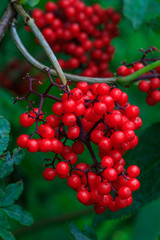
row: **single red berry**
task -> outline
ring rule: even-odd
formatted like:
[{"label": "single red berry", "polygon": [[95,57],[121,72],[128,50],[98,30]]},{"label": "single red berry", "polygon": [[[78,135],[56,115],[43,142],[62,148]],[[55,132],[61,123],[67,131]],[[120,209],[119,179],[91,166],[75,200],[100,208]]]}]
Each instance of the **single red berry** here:
[{"label": "single red berry", "polygon": [[33,153],[38,151],[39,150],[39,146],[38,142],[34,139],[29,139],[27,142],[27,146],[26,147],[29,152]]},{"label": "single red berry", "polygon": [[52,109],[53,113],[56,115],[62,115],[64,113],[63,104],[60,102],[55,102],[57,103],[53,104]]},{"label": "single red berry", "polygon": [[145,80],[144,80],[140,81],[140,82],[138,86],[139,90],[143,92],[147,92],[150,88],[150,82]]},{"label": "single red berry", "polygon": [[132,165],[128,167],[127,172],[129,176],[129,177],[134,178],[138,177],[140,173],[140,170],[138,166],[136,165]]},{"label": "single red berry", "polygon": [[107,182],[100,182],[97,187],[99,193],[103,195],[105,195],[111,192],[111,184]]},{"label": "single red berry", "polygon": [[84,151],[84,146],[82,142],[80,141],[76,141],[78,142],[73,143],[72,147],[72,151],[77,154],[82,154]]},{"label": "single red berry", "polygon": [[74,153],[68,153],[65,155],[65,159],[68,163],[68,160],[73,166],[77,161],[77,155]]},{"label": "single red berry", "polygon": [[75,125],[70,127],[69,127],[67,131],[67,134],[68,138],[74,140],[78,138],[80,134],[80,130],[79,126]]},{"label": "single red berry", "polygon": [[39,145],[39,147],[40,151],[44,152],[48,152],[52,151],[52,143],[50,139],[42,139]]},{"label": "single red berry", "polygon": [[131,197],[132,192],[130,188],[126,186],[122,187],[118,190],[118,196],[121,198],[126,199],[130,197]]},{"label": "single red berry", "polygon": [[140,181],[139,183],[138,179],[134,178],[130,178],[127,183],[127,185],[131,190],[132,191],[137,191],[138,190],[140,186]]},{"label": "single red berry", "polygon": [[80,202],[83,204],[86,204],[90,199],[90,193],[89,192],[85,190],[82,190],[77,193],[77,198],[79,201]]},{"label": "single red berry", "polygon": [[45,180],[50,181],[54,180],[54,179],[56,176],[56,172],[53,168],[49,168],[49,167],[45,169],[44,169],[43,173],[43,177]]},{"label": "single red berry", "polygon": [[115,181],[117,178],[117,171],[116,173],[115,169],[111,168],[108,168],[104,170],[103,174],[106,180],[109,181]]},{"label": "single red berry", "polygon": [[35,119],[31,117],[30,118],[29,113],[23,113],[20,117],[19,122],[20,120],[20,124],[24,127],[28,127],[32,126],[35,120],[33,120]]},{"label": "single red berry", "polygon": [[69,172],[69,165],[67,163],[63,162],[59,162],[56,167],[56,170],[57,174],[62,175],[67,175]]},{"label": "single red berry", "polygon": [[109,156],[106,156],[102,158],[101,163],[102,167],[104,168],[108,167],[106,168],[112,168],[114,164],[114,162],[113,158]]},{"label": "single red berry", "polygon": [[95,203],[94,208],[95,213],[100,214],[104,213],[106,211],[106,207],[100,206],[97,204],[96,205]]},{"label": "single red berry", "polygon": [[81,180],[79,176],[75,174],[74,174],[70,176],[69,176],[67,180],[67,183],[69,187],[74,189],[79,187],[81,184]]},{"label": "single red berry", "polygon": [[60,122],[60,120],[58,116],[54,115],[48,115],[46,119],[47,121],[47,123],[50,127],[54,128],[58,126]]},{"label": "single red berry", "polygon": [[26,148],[28,140],[28,136],[29,137],[27,134],[23,134],[19,136],[17,140],[17,145],[21,148]]}]

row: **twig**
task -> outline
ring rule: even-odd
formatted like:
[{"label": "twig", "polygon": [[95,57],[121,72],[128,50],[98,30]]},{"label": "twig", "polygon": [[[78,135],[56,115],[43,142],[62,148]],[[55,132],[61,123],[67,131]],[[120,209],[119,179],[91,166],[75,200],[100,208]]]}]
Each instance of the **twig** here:
[{"label": "twig", "polygon": [[[27,60],[34,66],[39,69],[43,71],[48,70],[46,71],[50,70],[50,74],[54,75],[52,76],[57,76],[57,74],[55,70],[51,69],[45,65],[36,60],[26,49],[23,44],[19,37],[16,29],[14,24],[13,23],[10,29],[11,35],[14,42],[17,47]],[[80,76],[70,74],[66,73],[64,73],[65,77],[70,80],[76,82],[85,81],[89,83],[95,83],[100,82],[98,83],[105,82],[109,84],[115,84],[116,80],[117,80],[116,77],[108,78],[95,78]]]},{"label": "twig", "polygon": [[34,21],[25,11],[21,5],[16,3],[16,1],[15,1],[12,3],[14,8],[17,12],[23,19],[25,23],[26,24],[28,25],[39,42],[40,44],[43,48],[46,54],[50,60],[60,80],[63,85],[66,85],[67,82],[64,74],[61,68],[57,59],[49,45],[36,25]]},{"label": "twig", "polygon": [[0,41],[1,41],[5,34],[5,33],[8,28],[11,21],[15,15],[16,13],[13,8],[12,8],[10,4],[9,3],[5,12],[0,21]]}]

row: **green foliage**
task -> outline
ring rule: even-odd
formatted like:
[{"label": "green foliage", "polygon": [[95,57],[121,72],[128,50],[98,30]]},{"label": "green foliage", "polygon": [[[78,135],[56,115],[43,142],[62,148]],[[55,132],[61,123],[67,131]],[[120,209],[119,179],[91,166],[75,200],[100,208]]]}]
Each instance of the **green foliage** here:
[{"label": "green foliage", "polygon": [[9,152],[7,152],[0,156],[0,179],[3,178],[8,175],[13,171],[13,166],[16,165],[20,164],[20,163],[24,156],[24,151],[22,149],[18,148],[19,149],[15,149],[12,156],[11,156]]},{"label": "green foliage", "polygon": [[151,0],[134,0],[136,1],[128,0],[124,0],[124,7],[123,12],[125,17],[126,17],[131,21],[134,28],[137,29],[142,23],[145,18],[146,12],[147,14],[147,9],[149,5],[149,1]]},{"label": "green foliage", "polygon": [[7,120],[6,120],[2,117],[0,115],[0,154],[1,154],[7,149],[9,138],[10,126]]},{"label": "green foliage", "polygon": [[141,185],[140,189],[133,194],[134,201],[133,201],[132,205],[127,208],[119,210],[118,212],[113,213],[109,211],[101,215],[98,215],[95,217],[94,224],[95,225],[102,221],[106,219],[114,219],[119,218],[123,216],[126,216],[133,213],[147,203],[155,199],[160,196],[160,192],[156,190],[160,188],[160,181],[158,181],[159,176],[160,160],[160,137],[159,139],[160,133],[160,123],[158,123],[146,129],[143,133],[139,138],[139,143],[137,147],[133,150],[128,152],[124,157],[128,166],[133,164],[137,164],[141,169],[141,173],[139,178]]},{"label": "green foliage", "polygon": [[25,5],[23,4],[30,6],[28,7],[33,7],[37,5],[40,1],[41,0],[20,0],[20,4]]},{"label": "green foliage", "polygon": [[9,230],[10,226],[8,222],[8,217],[17,221],[21,224],[28,226],[32,224],[33,222],[32,216],[27,212],[23,210],[21,206],[15,204],[15,202],[20,196],[23,190],[23,185],[22,181],[20,181],[16,183],[8,184],[6,187],[3,182],[3,178],[10,174],[14,169],[13,165],[17,165],[20,164],[24,156],[24,153],[22,149],[16,149],[13,151],[13,155],[11,156],[10,152],[3,152],[7,149],[9,138],[9,136],[10,126],[7,120],[0,116],[0,143],[1,147],[0,164],[0,180],[1,178],[0,187],[0,235],[2,239],[7,240],[11,240],[15,239],[14,237]]},{"label": "green foliage", "polygon": [[130,20],[134,28],[134,29],[138,29],[141,25],[141,24],[145,22],[149,19],[158,16],[160,13],[160,3],[157,2],[157,0],[133,0],[135,1],[129,0],[124,0],[124,5],[123,12],[124,16]]},{"label": "green foliage", "polygon": [[69,225],[70,231],[72,235],[73,235],[75,240],[97,240],[97,237],[95,232],[94,229],[88,226],[85,226],[85,230],[83,232],[79,230],[73,222],[72,221]]},{"label": "green foliage", "polygon": [[157,199],[159,200],[150,203],[143,207],[138,214],[137,218],[135,220],[135,225],[133,231],[133,235],[132,240],[143,240],[141,239],[150,240],[155,240],[156,236],[159,235],[160,231],[160,199]]}]

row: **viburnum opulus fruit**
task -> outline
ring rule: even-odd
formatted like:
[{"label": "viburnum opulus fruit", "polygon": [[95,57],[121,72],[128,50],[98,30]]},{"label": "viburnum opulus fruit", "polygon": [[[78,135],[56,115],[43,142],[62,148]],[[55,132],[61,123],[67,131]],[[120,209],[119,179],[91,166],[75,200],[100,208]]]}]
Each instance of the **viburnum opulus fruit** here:
[{"label": "viburnum opulus fruit", "polygon": [[[72,71],[79,68],[79,73],[84,76],[97,77],[95,76],[108,77],[114,76],[109,70],[108,67],[109,63],[112,59],[115,48],[111,44],[112,39],[119,35],[119,31],[117,25],[122,17],[112,8],[104,9],[98,4],[94,4],[91,6],[86,6],[84,2],[80,0],[59,0],[57,3],[50,1],[46,3],[44,11],[40,9],[33,9],[32,15],[37,25],[41,30],[43,35],[53,50],[57,55],[62,69]],[[67,54],[67,60],[61,59],[59,53]]]},{"label": "viburnum opulus fruit", "polygon": [[[135,134],[135,130],[141,128],[142,122],[139,116],[140,111],[137,106],[129,104],[127,94],[116,87],[111,87],[105,83],[97,83],[90,85],[85,82],[78,82],[76,87],[69,91],[64,87],[64,93],[60,99],[53,103],[52,108],[52,113],[47,115],[44,120],[44,115],[40,108],[33,108],[30,112],[22,114],[20,117],[21,126],[28,127],[32,125],[36,122],[36,132],[39,138],[33,139],[33,134],[29,136],[25,134],[20,135],[17,141],[18,146],[26,149],[32,153],[39,151],[46,153],[51,151],[54,155],[52,159],[48,159],[47,166],[43,173],[43,177],[48,181],[52,180],[57,176],[62,179],[66,179],[68,186],[77,192],[77,198],[83,205],[94,205],[95,212],[99,214],[104,213],[107,207],[111,211],[115,211],[128,206],[132,203],[132,192],[138,190],[140,184],[137,178],[140,173],[139,167],[135,165],[131,165],[126,169],[123,156],[125,152],[135,147],[138,142],[138,138]],[[86,147],[93,160],[93,164],[88,164],[88,159],[87,154],[80,162],[79,157],[84,151]],[[96,156],[93,149],[94,144],[99,151],[99,156]],[[67,140],[74,141],[71,146],[67,145]]]}]

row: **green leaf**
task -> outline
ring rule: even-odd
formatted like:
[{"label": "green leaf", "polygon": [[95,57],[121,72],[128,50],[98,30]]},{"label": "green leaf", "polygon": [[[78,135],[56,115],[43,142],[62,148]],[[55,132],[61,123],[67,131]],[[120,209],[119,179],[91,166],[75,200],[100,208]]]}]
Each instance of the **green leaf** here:
[{"label": "green leaf", "polygon": [[13,150],[12,161],[15,165],[19,165],[24,157],[25,155],[23,149],[19,148],[17,148]]},{"label": "green leaf", "polygon": [[15,240],[15,238],[12,233],[4,229],[0,229],[0,237],[5,240]]},{"label": "green leaf", "polygon": [[41,0],[20,0],[20,4],[23,4],[21,5],[25,4],[29,5],[27,6],[33,7],[37,5],[40,1]]},{"label": "green leaf", "polygon": [[147,13],[148,5],[149,7],[150,0],[124,0],[124,4],[123,11],[124,16],[130,20],[134,28],[137,29],[143,22]]},{"label": "green leaf", "polygon": [[8,219],[6,215],[1,211],[0,212],[0,237],[5,240],[15,240],[14,236],[8,231],[9,229]]},{"label": "green leaf", "polygon": [[8,207],[4,207],[6,208],[1,209],[7,216],[17,221],[21,224],[24,225],[29,226],[33,223],[33,219],[31,215],[31,214],[24,210],[23,210],[21,206],[15,204]]},{"label": "green leaf", "polygon": [[138,214],[137,218],[135,219],[135,223],[133,231],[133,235],[132,240],[143,240],[141,239],[150,240],[155,240],[156,236],[160,233],[160,199],[158,199],[158,200],[144,206]]},{"label": "green leaf", "polygon": [[13,171],[13,165],[16,164],[16,165],[20,164],[20,163],[24,156],[24,152],[23,149],[18,148],[13,151],[13,155],[12,158],[9,152],[7,152],[4,154],[0,156],[0,178],[3,178],[8,175]]},{"label": "green leaf", "polygon": [[1,154],[7,149],[9,138],[10,126],[8,121],[1,116],[0,117],[0,154]]},{"label": "green leaf", "polygon": [[12,205],[15,201],[16,200],[18,199],[21,194],[23,190],[23,185],[22,181],[19,181],[19,182],[11,184],[10,184],[4,189],[1,188],[0,191],[0,207],[3,207]]},{"label": "green leaf", "polygon": [[72,221],[69,225],[70,231],[72,235],[73,235],[76,240],[91,240],[91,238],[89,238],[79,230],[73,222]]},{"label": "green leaf", "polygon": [[132,205],[124,209],[119,210],[119,211],[114,213],[108,210],[104,214],[100,215],[96,215],[94,219],[94,226],[100,222],[107,219],[114,219],[134,213],[135,211],[147,203],[159,197],[160,197],[160,191],[157,189],[160,189],[159,173],[160,165],[160,128],[160,123],[157,123],[146,129],[143,133],[139,138],[139,142],[135,149],[128,152],[124,157],[126,161],[126,169],[130,165],[136,164],[140,167],[141,173],[139,178],[141,185],[140,189],[133,193],[133,201]]}]

